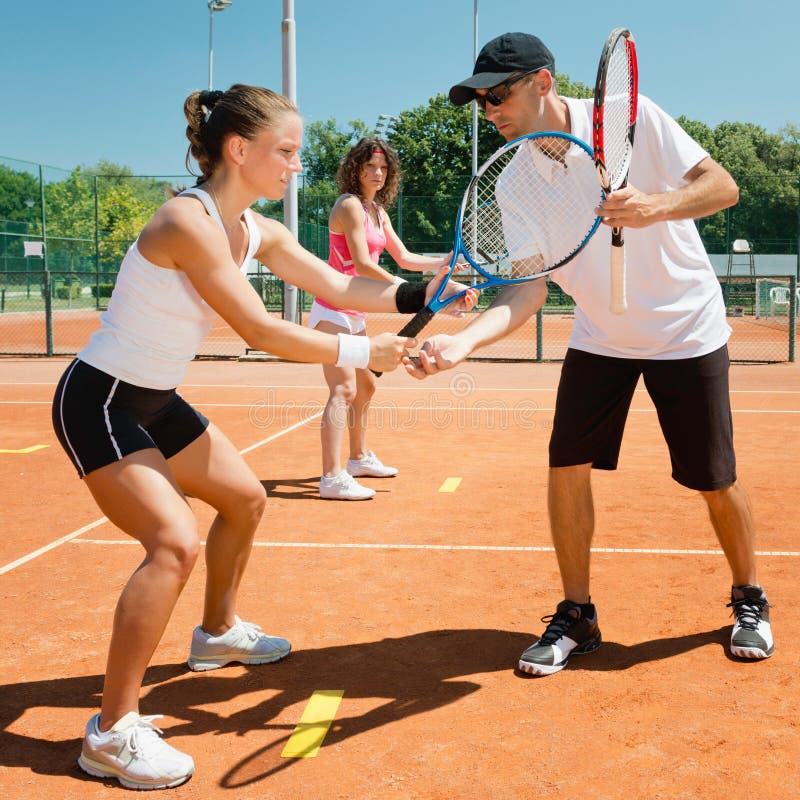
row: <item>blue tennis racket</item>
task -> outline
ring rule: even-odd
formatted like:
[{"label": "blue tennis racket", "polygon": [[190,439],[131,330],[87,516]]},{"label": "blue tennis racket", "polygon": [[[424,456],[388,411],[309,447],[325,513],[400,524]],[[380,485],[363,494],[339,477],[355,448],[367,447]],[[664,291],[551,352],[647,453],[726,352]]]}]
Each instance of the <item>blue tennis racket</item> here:
[{"label": "blue tennis racket", "polygon": [[[522,283],[542,278],[566,264],[584,248],[601,222],[595,211],[605,197],[598,183],[592,147],[579,139],[562,132],[539,132],[518,138],[498,149],[479,169],[468,185],[458,211],[450,270],[451,276],[459,261],[464,259],[480,281],[468,287],[479,290]],[[438,291],[425,307],[413,317],[398,335],[415,338],[439,310],[460,298],[466,291],[441,299],[448,281],[443,281]]]}]

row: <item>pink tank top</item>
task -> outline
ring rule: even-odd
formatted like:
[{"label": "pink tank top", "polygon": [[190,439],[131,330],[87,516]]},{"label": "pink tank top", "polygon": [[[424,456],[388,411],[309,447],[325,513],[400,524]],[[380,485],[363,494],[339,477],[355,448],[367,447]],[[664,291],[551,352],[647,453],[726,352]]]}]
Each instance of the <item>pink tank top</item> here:
[{"label": "pink tank top", "polygon": [[[358,274],[354,266],[344,233],[329,231],[329,246],[330,252],[328,264],[345,275],[357,276]],[[383,229],[382,220],[379,207],[375,204],[379,222],[377,228],[369,215],[366,205],[362,204],[364,211],[364,228],[370,259],[376,264],[386,245],[386,236]],[[366,316],[364,312],[339,308],[317,297],[314,301],[327,308],[351,315],[362,317]]]}]

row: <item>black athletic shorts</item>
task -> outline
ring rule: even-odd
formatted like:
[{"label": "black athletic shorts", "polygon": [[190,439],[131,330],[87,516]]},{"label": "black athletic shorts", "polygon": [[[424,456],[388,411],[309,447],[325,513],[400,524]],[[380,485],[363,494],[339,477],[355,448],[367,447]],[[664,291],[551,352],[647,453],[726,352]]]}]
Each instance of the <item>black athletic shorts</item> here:
[{"label": "black athletic shorts", "polygon": [[143,449],[156,448],[167,458],[174,456],[201,435],[210,422],[182,398],[175,389],[159,390],[140,387],[120,380],[77,359],[67,368],[56,389],[52,410],[53,425],[59,441],[76,468],[80,477]]},{"label": "black athletic shorts", "polygon": [[640,376],[656,408],[661,428],[668,446],[672,465],[672,476],[678,483],[699,491],[712,491],[731,485],[737,478],[728,382],[729,362],[727,345],[704,356],[674,360],[628,359],[607,357],[573,349],[568,350],[561,373],[550,445],[550,467],[559,467],[590,463],[597,469],[616,470],[625,423],[634,391]]}]

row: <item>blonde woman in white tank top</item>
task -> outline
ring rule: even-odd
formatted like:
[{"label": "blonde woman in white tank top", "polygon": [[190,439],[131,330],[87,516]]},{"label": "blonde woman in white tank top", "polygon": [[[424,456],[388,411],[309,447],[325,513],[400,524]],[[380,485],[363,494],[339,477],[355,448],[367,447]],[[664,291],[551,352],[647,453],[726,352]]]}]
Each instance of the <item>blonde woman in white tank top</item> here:
[{"label": "blonde woman in white tank top", "polygon": [[206,539],[206,587],[203,617],[191,637],[189,665],[194,670],[213,669],[234,661],[253,665],[278,660],[289,654],[289,643],[236,616],[237,594],[266,499],[263,486],[221,431],[188,405],[174,390],[217,313],[252,347],[295,361],[350,364],[386,371],[396,368],[412,341],[389,334],[373,337],[335,336],[272,318],[242,272],[253,256],[279,276],[335,304],[370,311],[412,311],[424,305],[426,290],[414,294],[395,285],[341,275],[303,249],[282,224],[251,213],[248,209],[258,198],[281,199],[293,174],[300,171],[301,122],[295,107],[285,98],[261,87],[235,85],[225,92],[195,92],[184,102],[190,153],[201,169],[199,187],[168,200],[147,224],[122,264],[118,283],[99,330],[62,377],[53,405],[54,426],[61,442],[103,513],[119,528],[142,544],[146,557],[127,583],[117,606],[107,664],[101,710],[87,724],[79,765],[87,772],[136,789],[166,788],[185,782],[194,770],[193,759],[162,741],[151,717],[139,716],[139,694],[144,674],[201,549],[196,521],[184,493],[210,504],[217,512]]}]

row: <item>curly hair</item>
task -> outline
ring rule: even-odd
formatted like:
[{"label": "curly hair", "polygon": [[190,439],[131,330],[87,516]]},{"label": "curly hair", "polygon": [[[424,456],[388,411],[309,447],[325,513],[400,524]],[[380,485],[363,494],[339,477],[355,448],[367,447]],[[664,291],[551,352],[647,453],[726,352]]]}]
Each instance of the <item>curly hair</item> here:
[{"label": "curly hair", "polygon": [[342,194],[351,194],[361,197],[360,175],[362,166],[370,160],[375,149],[384,152],[387,162],[387,173],[384,185],[376,194],[375,199],[380,206],[387,208],[393,203],[399,191],[402,175],[399,158],[396,151],[385,140],[374,137],[365,137],[352,147],[340,162],[335,179],[338,190]]}]

